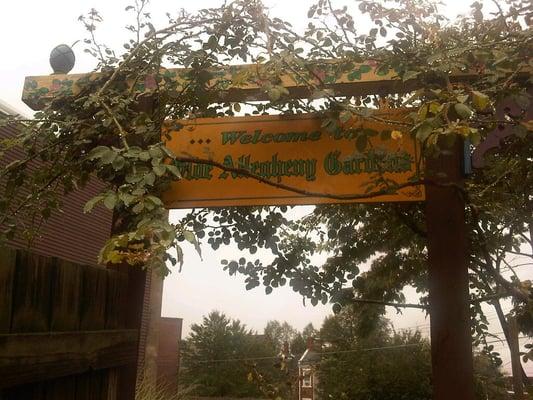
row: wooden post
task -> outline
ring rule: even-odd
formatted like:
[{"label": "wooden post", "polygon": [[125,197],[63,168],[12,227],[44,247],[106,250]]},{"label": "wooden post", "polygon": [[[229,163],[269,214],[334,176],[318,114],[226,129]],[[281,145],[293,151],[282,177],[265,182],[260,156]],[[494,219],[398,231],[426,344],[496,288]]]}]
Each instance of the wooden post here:
[{"label": "wooden post", "polygon": [[[139,266],[133,266],[125,264],[119,266],[119,269],[128,273],[128,286],[127,301],[125,305],[125,324],[127,328],[136,329],[139,333],[139,338],[137,352],[136,362],[118,371],[118,383],[117,390],[119,400],[135,400],[138,385],[142,380],[144,373],[144,365],[147,340],[150,330],[150,313],[152,298],[151,294],[152,286],[152,281],[151,279],[153,271],[143,269]],[[155,99],[150,96],[141,96],[138,100],[137,108],[138,112],[143,112],[149,115],[153,114],[155,107]],[[129,218],[128,214],[119,215],[115,212],[112,234],[117,234],[123,232]],[[156,308],[160,311],[162,292],[162,280],[161,282],[161,289],[155,294],[159,296],[159,303],[156,304]]]},{"label": "wooden post", "polygon": [[458,187],[462,182],[463,144],[457,139],[452,149],[435,157],[430,157],[427,161],[428,178],[436,183],[426,185],[426,219],[428,239],[429,285],[433,386],[433,400],[474,400],[473,363],[470,327],[467,238],[465,223],[465,202]]},{"label": "wooden post", "polygon": [[509,347],[511,359],[512,369],[512,381],[513,385],[514,399],[519,400],[524,399],[524,394],[522,378],[522,370],[519,351],[519,335],[517,322],[515,317],[511,315],[507,316],[509,328]]}]

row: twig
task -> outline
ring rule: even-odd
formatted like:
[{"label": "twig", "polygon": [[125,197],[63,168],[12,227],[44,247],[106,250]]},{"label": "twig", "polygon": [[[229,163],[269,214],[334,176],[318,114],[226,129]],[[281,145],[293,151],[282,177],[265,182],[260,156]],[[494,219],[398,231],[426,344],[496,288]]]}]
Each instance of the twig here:
[{"label": "twig", "polygon": [[441,184],[431,180],[423,179],[417,181],[398,184],[395,188],[384,189],[369,193],[353,195],[339,195],[328,193],[310,191],[281,183],[271,181],[261,176],[252,173],[248,170],[244,168],[229,167],[219,162],[212,160],[193,157],[175,157],[175,160],[179,162],[200,164],[213,166],[225,171],[234,173],[248,177],[271,186],[289,191],[306,196],[314,197],[327,198],[339,200],[348,200],[367,199],[384,195],[394,194],[399,190],[410,187],[423,185],[456,186],[452,184]]}]

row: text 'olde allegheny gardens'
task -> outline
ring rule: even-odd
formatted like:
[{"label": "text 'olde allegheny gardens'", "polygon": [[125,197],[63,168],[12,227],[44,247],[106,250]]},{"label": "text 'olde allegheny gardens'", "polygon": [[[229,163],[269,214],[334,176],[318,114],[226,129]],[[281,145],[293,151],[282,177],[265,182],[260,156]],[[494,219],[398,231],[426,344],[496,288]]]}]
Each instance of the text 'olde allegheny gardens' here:
[{"label": "text 'olde allegheny gardens'", "polygon": [[[406,134],[395,140],[390,138],[391,125],[372,121],[356,122],[332,134],[321,127],[321,120],[315,115],[236,117],[180,121],[167,127],[167,133],[171,139],[167,141],[167,147],[179,157],[206,159],[214,161],[230,169],[245,170],[256,176],[311,192],[339,195],[356,195],[406,183],[415,176],[419,167],[419,155],[415,142]],[[172,184],[165,197],[165,203],[175,208],[239,205],[298,204],[331,203],[340,201],[326,198],[306,196],[265,184],[235,171],[226,171],[211,165],[183,161],[177,165],[183,178]],[[420,201],[424,199],[423,187],[413,186],[383,195],[363,200],[369,202],[402,201]],[[382,177],[383,187],[370,187],[369,182],[377,176]],[[356,144],[362,135],[366,143],[362,152]]]}]

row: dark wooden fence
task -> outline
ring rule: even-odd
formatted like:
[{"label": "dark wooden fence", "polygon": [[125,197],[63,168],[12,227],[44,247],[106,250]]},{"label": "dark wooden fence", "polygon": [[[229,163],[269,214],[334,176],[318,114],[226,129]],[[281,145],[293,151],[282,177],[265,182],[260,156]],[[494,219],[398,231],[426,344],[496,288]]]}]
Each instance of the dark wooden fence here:
[{"label": "dark wooden fence", "polygon": [[127,328],[127,312],[128,274],[113,270],[76,264],[55,258],[40,256],[21,250],[0,248],[0,400],[28,399],[65,400],[71,399],[94,400],[111,400],[120,399],[117,388],[121,367],[135,364],[137,355],[138,330]]}]

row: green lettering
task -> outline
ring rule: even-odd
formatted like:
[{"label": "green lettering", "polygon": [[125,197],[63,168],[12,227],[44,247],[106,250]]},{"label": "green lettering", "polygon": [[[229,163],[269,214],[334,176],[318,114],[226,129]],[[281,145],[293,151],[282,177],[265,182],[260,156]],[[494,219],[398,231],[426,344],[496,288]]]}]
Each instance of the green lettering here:
[{"label": "green lettering", "polygon": [[311,131],[313,132],[309,133],[308,138],[312,141],[316,141],[320,139],[322,134],[320,131],[316,130],[317,131]]},{"label": "green lettering", "polygon": [[257,144],[261,135],[262,130],[255,130],[252,141],[253,144]]},{"label": "green lettering", "polygon": [[226,132],[222,132],[222,145],[224,145],[228,143],[232,144],[236,144],[235,143],[243,133],[246,133],[246,131],[230,131]]},{"label": "green lettering", "polygon": [[334,151],[336,152],[332,152],[328,153],[324,161],[324,168],[327,174],[330,175],[336,175],[340,173],[341,171],[341,166],[338,160],[339,154],[340,156],[340,151]]},{"label": "green lettering", "polygon": [[272,134],[266,134],[261,137],[261,142],[265,143],[269,143],[272,142],[273,136]]},{"label": "green lettering", "polygon": [[283,142],[287,141],[286,138],[286,134],[282,133],[277,133],[279,134],[274,135],[274,142],[279,143],[279,142]]},{"label": "green lettering", "polygon": [[286,138],[285,141],[289,142],[306,141],[307,139],[307,133],[305,132],[290,132],[286,134]]},{"label": "green lettering", "polygon": [[240,143],[243,144],[249,144],[251,142],[252,138],[252,136],[248,134],[245,134],[240,137]]},{"label": "green lettering", "polygon": [[[235,167],[234,166],[232,158],[230,155],[228,155],[224,157],[223,165],[226,167],[231,168]],[[218,177],[220,179],[225,179],[228,177],[228,173],[227,171],[223,171]]]}]

